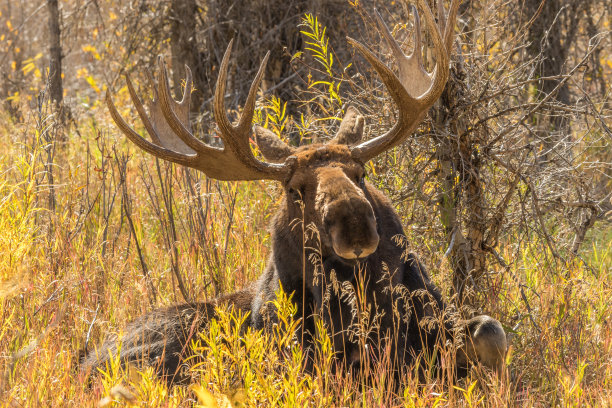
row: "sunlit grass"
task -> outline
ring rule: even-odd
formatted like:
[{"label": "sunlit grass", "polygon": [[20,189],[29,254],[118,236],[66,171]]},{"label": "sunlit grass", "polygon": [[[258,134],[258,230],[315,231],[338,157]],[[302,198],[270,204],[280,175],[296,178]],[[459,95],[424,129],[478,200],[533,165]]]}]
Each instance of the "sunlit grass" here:
[{"label": "sunlit grass", "polygon": [[[93,350],[107,334],[121,333],[127,322],[155,308],[185,301],[177,283],[177,269],[191,300],[203,301],[246,286],[263,272],[269,253],[270,239],[267,226],[279,202],[278,187],[268,182],[219,183],[193,171],[156,161],[121,138],[99,101],[67,136],[67,141],[53,144],[56,130],[53,116],[43,111],[28,110],[22,123],[0,120],[0,176],[0,406],[141,406],[145,407],[338,406],[469,407],[492,406],[610,406],[612,398],[612,230],[604,225],[591,230],[579,258],[567,263],[552,260],[547,248],[509,239],[497,249],[510,266],[509,271],[493,264],[488,277],[489,291],[481,295],[488,313],[503,322],[511,338],[507,372],[500,378],[474,368],[467,378],[454,383],[424,363],[425,384],[419,382],[419,370],[408,368],[398,385],[383,362],[365,378],[343,372],[334,361],[329,329],[318,320],[312,371],[304,371],[304,353],[296,337],[300,324],[288,294],[280,293],[276,303],[281,322],[269,333],[240,329],[248,315],[236,315],[224,310],[192,344],[193,356],[189,361],[192,383],[169,388],[150,368],[121,365],[116,355],[96,376],[87,379],[77,369],[82,349]],[[312,14],[304,16],[301,33],[324,79],[308,78],[308,88],[315,96],[311,101],[326,115],[322,121],[311,117],[288,118],[286,102],[271,96],[257,113],[257,121],[278,133],[293,125],[306,143],[316,134],[329,135],[344,106],[340,91],[345,69],[336,65],[326,30]],[[405,155],[398,149],[386,152],[386,168],[368,163],[369,180],[394,199],[412,249],[434,255],[426,261],[437,284],[448,293],[452,276],[440,241],[419,229],[425,225],[430,231],[443,228],[435,213],[416,223],[408,200],[402,201],[399,193],[409,189],[411,181],[404,173]],[[114,97],[121,113],[136,123],[125,86]],[[437,184],[431,177],[415,189],[433,197]],[[452,355],[444,350],[438,355],[443,369],[452,366]],[[414,164],[426,164],[428,158],[418,156]],[[422,168],[423,173],[436,171],[433,164]],[[125,159],[125,182],[120,167]]]},{"label": "sunlit grass", "polygon": [[[303,371],[303,355],[291,333],[296,326],[288,300],[279,299],[285,320],[274,333],[265,334],[250,330],[241,334],[239,327],[245,317],[224,313],[198,339],[192,364],[193,384],[169,388],[149,369],[121,368],[116,360],[88,386],[77,367],[79,350],[98,344],[105,333],[120,332],[127,322],[154,307],[183,301],[170,268],[172,261],[150,196],[146,192],[144,168],[150,169],[159,192],[159,181],[153,173],[155,162],[119,140],[115,149],[130,152],[127,179],[137,235],[157,297],[150,292],[121,205],[120,192],[110,204],[118,182],[110,135],[102,141],[94,127],[84,123],[81,142],[59,146],[55,163],[56,208],[49,210],[49,191],[44,174],[44,146],[32,136],[33,126],[17,125],[10,131],[27,136],[19,142],[0,140],[5,155],[0,159],[0,299],[0,346],[3,405],[42,406],[107,406],[133,403],[140,406],[191,406],[197,401],[211,407],[210,396],[218,406],[296,406],[460,406],[605,406],[610,401],[612,347],[610,270],[612,255],[609,231],[595,230],[582,260],[552,267],[542,264],[541,248],[527,248],[513,269],[517,282],[501,271],[495,281],[496,295],[489,297],[489,311],[513,330],[507,377],[500,380],[475,371],[466,379],[452,385],[445,381],[419,386],[415,377],[406,377],[403,384],[396,388],[380,373],[367,382],[339,374],[334,365],[329,336],[324,327],[319,327],[317,363],[311,375]],[[269,235],[265,228],[278,202],[278,192],[268,183],[219,183],[199,177],[196,193],[206,204],[208,213],[204,224],[208,244],[217,249],[203,248],[194,225],[192,197],[182,183],[185,170],[173,167],[168,174],[174,184],[174,212],[178,237],[178,261],[191,295],[199,301],[238,288],[254,280],[263,271],[269,251]],[[451,277],[443,262],[434,273],[437,282]],[[514,252],[501,250],[505,257]]]}]

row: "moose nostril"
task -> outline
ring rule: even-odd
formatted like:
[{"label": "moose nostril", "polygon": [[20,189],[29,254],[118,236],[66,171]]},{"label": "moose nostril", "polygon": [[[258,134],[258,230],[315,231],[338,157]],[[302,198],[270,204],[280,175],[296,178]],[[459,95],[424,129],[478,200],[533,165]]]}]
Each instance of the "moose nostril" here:
[{"label": "moose nostril", "polygon": [[353,250],[354,253],[358,258],[359,256],[363,251],[361,248],[357,248]]}]

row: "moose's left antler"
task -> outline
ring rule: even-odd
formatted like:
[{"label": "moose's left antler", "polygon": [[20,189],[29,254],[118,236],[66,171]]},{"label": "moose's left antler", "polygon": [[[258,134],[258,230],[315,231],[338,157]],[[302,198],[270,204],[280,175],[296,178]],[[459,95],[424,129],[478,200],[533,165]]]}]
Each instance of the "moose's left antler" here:
[{"label": "moose's left antler", "polygon": [[353,156],[365,162],[402,142],[419,124],[429,109],[441,95],[448,79],[449,74],[450,56],[453,42],[455,22],[460,0],[453,0],[450,7],[448,20],[446,19],[442,0],[438,0],[439,21],[437,25],[431,11],[425,0],[417,0],[419,6],[423,11],[434,47],[434,55],[436,59],[436,65],[432,73],[428,73],[424,67],[421,54],[422,48],[419,14],[416,7],[411,7],[415,18],[414,31],[414,49],[410,55],[406,56],[399,45],[395,40],[377,11],[376,18],[380,30],[390,48],[399,67],[399,78],[377,57],[364,45],[349,37],[348,41],[357,48],[379,74],[388,91],[391,95],[399,110],[397,123],[386,133],[351,148]]}]

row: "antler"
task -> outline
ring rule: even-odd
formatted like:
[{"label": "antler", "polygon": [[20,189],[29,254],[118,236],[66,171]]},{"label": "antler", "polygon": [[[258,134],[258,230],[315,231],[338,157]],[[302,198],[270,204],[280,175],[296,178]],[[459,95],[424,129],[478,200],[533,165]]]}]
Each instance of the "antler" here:
[{"label": "antler", "polygon": [[208,146],[195,137],[192,133],[188,118],[192,77],[190,69],[186,66],[186,85],[182,99],[179,103],[173,99],[170,93],[167,71],[162,58],[158,59],[160,78],[157,89],[153,89],[154,99],[149,102],[149,116],[146,112],[140,99],[136,93],[128,74],[126,80],[131,98],[144,125],[153,142],[143,138],[128,125],[118,112],[107,91],[106,100],[111,116],[122,132],[137,146],[156,157],[203,171],[209,177],[221,180],[254,180],[261,179],[284,180],[289,170],[289,165],[262,162],[255,158],[250,148],[249,139],[255,106],[256,93],[261,82],[269,54],[265,56],[250,89],[240,120],[236,126],[231,124],[226,114],[224,100],[228,67],[233,41],[231,40],[223,57],[215,90],[214,103],[214,114],[224,145],[223,149]]},{"label": "antler", "polygon": [[399,110],[397,123],[387,133],[362,143],[352,148],[353,156],[365,162],[402,142],[419,124],[429,109],[441,95],[449,76],[450,55],[454,36],[454,26],[460,0],[452,0],[447,23],[442,0],[438,0],[439,26],[437,25],[430,9],[425,0],[417,0],[418,4],[423,11],[433,44],[436,63],[433,73],[429,73],[424,69],[421,53],[422,48],[419,15],[416,7],[412,6],[413,13],[415,18],[414,31],[414,49],[410,55],[406,57],[397,42],[393,39],[392,35],[380,15],[376,11],[376,19],[380,30],[390,48],[399,67],[399,78],[378,58],[367,48],[357,41],[349,37],[348,41],[357,48],[378,73]]}]

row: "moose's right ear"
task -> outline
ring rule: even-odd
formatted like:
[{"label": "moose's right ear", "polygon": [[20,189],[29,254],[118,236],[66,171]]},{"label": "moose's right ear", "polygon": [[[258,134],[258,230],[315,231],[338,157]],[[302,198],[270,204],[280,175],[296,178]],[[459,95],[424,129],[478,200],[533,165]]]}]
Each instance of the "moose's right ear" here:
[{"label": "moose's right ear", "polygon": [[284,162],[286,158],[294,153],[296,149],[288,145],[279,138],[276,134],[269,130],[255,124],[254,129],[257,144],[262,154],[267,161],[278,163]]}]

